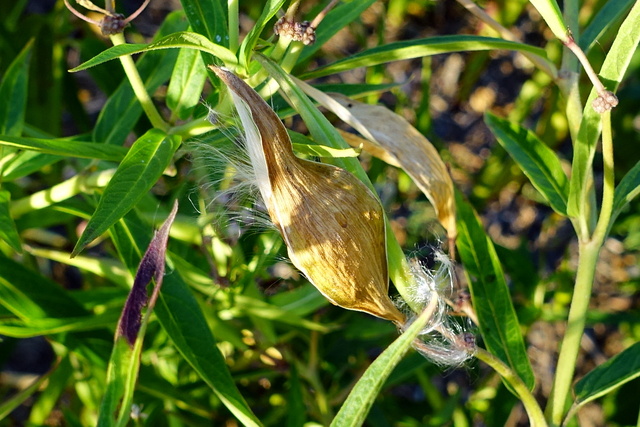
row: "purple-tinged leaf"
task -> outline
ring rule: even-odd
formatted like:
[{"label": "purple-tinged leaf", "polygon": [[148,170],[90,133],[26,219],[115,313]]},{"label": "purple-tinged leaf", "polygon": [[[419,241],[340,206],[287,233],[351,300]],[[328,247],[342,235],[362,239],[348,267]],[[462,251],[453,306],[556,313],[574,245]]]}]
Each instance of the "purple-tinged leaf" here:
[{"label": "purple-tinged leaf", "polygon": [[[140,330],[142,309],[148,302],[148,309],[152,310],[157,299],[162,284],[165,268],[165,256],[170,228],[176,216],[178,205],[176,201],[168,217],[160,228],[154,235],[139,265],[134,281],[133,286],[125,304],[119,323],[116,339],[123,335],[132,347]],[[152,296],[149,301],[146,287],[153,278],[155,282],[155,287]]]}]

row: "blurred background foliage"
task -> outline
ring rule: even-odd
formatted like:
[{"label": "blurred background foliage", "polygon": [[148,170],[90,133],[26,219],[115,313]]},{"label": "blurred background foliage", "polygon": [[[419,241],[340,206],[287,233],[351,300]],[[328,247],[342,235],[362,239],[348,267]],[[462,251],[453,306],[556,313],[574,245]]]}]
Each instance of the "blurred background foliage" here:
[{"label": "blurred background foliage", "polygon": [[[576,242],[569,222],[550,209],[485,126],[482,113],[489,110],[530,127],[559,154],[568,172],[572,149],[557,87],[514,52],[495,51],[449,54],[360,68],[314,81],[329,84],[390,84],[390,90],[366,94],[366,102],[383,104],[409,120],[434,143],[449,166],[454,182],[478,210],[502,260],[538,381],[537,396],[543,400],[548,396],[575,270]],[[184,157],[176,159],[174,176],[164,176],[130,215],[150,227],[166,216],[158,208],[158,201],[180,198],[182,208],[175,227],[184,235],[168,245],[175,262],[197,267],[186,280],[193,290],[244,398],[264,425],[328,424],[362,371],[398,334],[393,326],[370,316],[333,307],[284,260],[286,252],[275,231],[258,229],[237,236],[231,224],[226,224],[227,234],[217,243],[200,239],[208,217],[192,201],[204,172]],[[103,106],[125,78],[120,63],[115,60],[73,75],[66,71],[111,46],[94,27],[75,19],[59,0],[18,0],[0,2],[0,75],[4,75],[14,59],[31,42],[24,135],[43,138],[77,135],[88,141]],[[44,336],[2,336],[0,352],[2,402],[14,402],[35,378],[51,371],[46,383],[16,407],[4,404],[0,424],[89,425],[99,405],[115,326],[115,317],[90,330],[54,330]],[[376,402],[366,423],[371,426],[478,425],[526,425],[525,414],[494,372],[474,361],[459,369],[440,369],[413,352],[400,363]],[[14,218],[27,248],[11,269],[0,269],[0,276],[14,275],[21,264],[28,275],[51,279],[70,291],[80,310],[118,315],[127,293],[118,251],[109,239],[102,239],[83,254],[103,262],[97,269],[56,259],[58,253],[70,253],[84,224],[77,213],[91,214],[97,199],[89,190],[67,201]],[[593,300],[578,366],[580,376],[640,338],[639,294],[640,200],[635,200],[618,218],[599,260]],[[135,404],[145,425],[236,425],[233,418],[180,354],[156,321],[148,328]],[[455,2],[416,0],[377,1],[315,54],[294,69],[294,75],[380,44],[438,34],[495,34]],[[362,160],[383,201],[398,240],[407,252],[428,263],[444,234],[428,201],[403,171],[363,154]],[[640,99],[640,55],[636,55],[618,95],[621,104],[613,113],[617,180],[640,160],[640,116],[635,105]],[[4,179],[2,184],[14,201],[62,182],[90,164],[91,160],[48,156],[35,159]],[[551,60],[559,59],[561,47],[527,1],[482,1],[484,8],[528,43],[545,48]],[[639,408],[637,379],[581,410],[580,421],[583,426],[636,424]],[[153,1],[125,33],[132,43],[148,43],[163,23],[173,31],[187,29],[179,1]],[[158,75],[152,98],[163,107],[174,52],[150,53],[146,72]],[[240,34],[246,34],[262,11],[263,1],[240,1]],[[588,54],[594,65],[601,62],[615,32],[603,33]],[[584,28],[605,4],[605,0],[584,1],[579,20]],[[313,17],[325,3],[303,2],[300,14]],[[127,16],[143,2],[133,1],[116,5]],[[142,115],[132,131],[139,135],[151,126]],[[287,127],[303,132],[305,126],[295,117],[286,119]],[[0,303],[0,318],[11,319],[13,315]],[[2,241],[0,251],[9,257],[13,251]],[[111,276],[99,269],[111,263],[115,266]]]}]

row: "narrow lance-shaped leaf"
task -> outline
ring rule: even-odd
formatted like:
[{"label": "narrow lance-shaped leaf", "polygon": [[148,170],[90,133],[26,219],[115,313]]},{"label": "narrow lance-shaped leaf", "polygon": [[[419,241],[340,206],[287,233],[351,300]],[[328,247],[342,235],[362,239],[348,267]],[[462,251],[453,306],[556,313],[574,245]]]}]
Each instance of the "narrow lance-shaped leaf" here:
[{"label": "narrow lance-shaped leaf", "polygon": [[215,0],[180,0],[191,26],[196,32],[217,43],[223,46],[228,46],[227,1]]},{"label": "narrow lance-shaped leaf", "polygon": [[23,150],[52,154],[63,156],[105,160],[112,161],[119,161],[123,159],[129,150],[125,147],[106,145],[101,143],[97,143],[71,140],[67,138],[45,139],[4,135],[0,135],[0,145],[17,148]]},{"label": "narrow lance-shaped leaf", "polygon": [[542,194],[556,212],[565,216],[569,190],[569,183],[556,154],[537,137],[534,133],[515,123],[500,118],[490,113],[485,113],[485,121],[499,142],[518,164],[537,190]]},{"label": "narrow lance-shaped leaf", "polygon": [[[138,267],[133,285],[122,312],[116,332],[114,347],[108,367],[107,380],[107,385],[102,403],[98,423],[99,427],[112,425],[125,426],[129,420],[134,390],[140,367],[140,354],[142,347],[142,340],[149,317],[153,309],[163,283],[165,267],[165,256],[170,228],[176,216],[178,205],[176,200],[168,217],[152,239]],[[153,279],[155,283],[152,296],[148,301],[146,287]],[[147,308],[144,322],[141,322],[142,310],[146,304]]]},{"label": "narrow lance-shaped leaf", "polygon": [[[421,39],[396,42],[387,44],[363,51],[299,76],[303,79],[309,79],[354,69],[360,67],[368,67],[384,63],[439,54],[463,51],[495,50],[500,49],[528,52],[540,56],[542,60],[548,62],[545,51],[530,45],[508,41],[501,39],[477,36],[461,35],[453,36],[440,36]],[[549,68],[554,68],[552,63]]]},{"label": "narrow lance-shaped leaf", "polygon": [[499,260],[494,247],[470,205],[456,192],[458,212],[458,232],[457,247],[467,274],[473,304],[478,318],[480,331],[487,349],[504,362],[515,372],[531,390],[534,385],[534,378],[532,369],[526,352],[520,327]]},{"label": "narrow lance-shaped leaf", "polygon": [[278,228],[286,243],[291,260],[321,292],[334,304],[348,309],[362,311],[402,324],[405,318],[389,299],[384,217],[379,201],[362,182],[346,171],[335,166],[301,160],[294,155],[286,129],[275,113],[253,89],[235,75],[221,68],[213,67],[214,71],[232,91],[233,100],[245,130],[247,148],[260,190],[272,220]]},{"label": "narrow lance-shaped leaf", "polygon": [[395,340],[369,367],[353,388],[340,410],[332,422],[330,427],[350,427],[362,425],[373,403],[378,396],[388,377],[418,336],[430,319],[436,306],[436,299],[432,299],[434,304],[430,304],[413,322],[400,337]]},{"label": "narrow lance-shaped leaf", "polygon": [[144,195],[155,183],[169,164],[180,143],[179,136],[168,136],[161,131],[153,128],[137,140],[129,151],[105,189],[96,209],[74,249],[72,256],[76,255],[90,242],[96,238],[128,212]]},{"label": "narrow lance-shaped leaf", "polygon": [[640,376],[640,342],[638,342],[594,369],[587,374],[579,381],[575,385],[576,404],[580,406],[605,394]]},{"label": "narrow lance-shaped leaf", "polygon": [[166,104],[178,118],[185,120],[190,116],[195,106],[198,104],[206,78],[206,69],[201,56],[196,50],[190,49],[181,49],[176,62],[167,91]]},{"label": "narrow lance-shaped leaf", "polygon": [[587,53],[595,46],[602,42],[600,39],[612,26],[617,24],[628,12],[634,3],[634,0],[608,0],[592,19],[590,23],[580,35],[579,46]]},{"label": "narrow lance-shaped leaf", "polygon": [[446,229],[450,242],[454,243],[457,233],[455,211],[454,187],[446,166],[434,146],[404,118],[383,107],[359,102],[340,94],[326,94],[301,81],[295,81],[305,92],[354,128],[370,141],[376,144],[409,174],[416,184],[432,203],[441,224]]},{"label": "narrow lance-shaped leaf", "polygon": [[10,245],[16,252],[22,253],[22,244],[17,229],[9,211],[10,194],[8,191],[0,190],[0,238]]},{"label": "narrow lance-shaped leaf", "polygon": [[[177,270],[164,278],[164,284],[154,311],[161,325],[183,357],[223,403],[238,419],[245,426],[261,426],[260,422],[253,413],[236,386],[223,356],[218,347],[200,306]],[[147,244],[146,226],[132,211],[111,228],[112,239],[129,268],[137,267],[141,256],[139,248]],[[129,348],[128,344],[122,340],[123,347]]]},{"label": "narrow lance-shaped leaf", "polygon": [[176,48],[185,48],[196,49],[210,54],[219,58],[227,65],[232,65],[237,63],[237,59],[233,53],[227,49],[210,41],[210,40],[199,34],[185,31],[168,35],[153,43],[147,45],[143,44],[127,44],[114,46],[102,52],[91,59],[68,71],[73,72],[77,72],[95,66],[122,56],[157,50]]},{"label": "narrow lance-shaped leaf", "polygon": [[31,40],[9,66],[0,83],[0,120],[0,134],[15,136],[21,135],[24,122],[28,93],[28,86],[29,66],[31,55],[32,42]]},{"label": "narrow lance-shaped leaf", "polygon": [[628,203],[640,194],[640,160],[623,178],[615,189],[612,217],[612,223]]}]

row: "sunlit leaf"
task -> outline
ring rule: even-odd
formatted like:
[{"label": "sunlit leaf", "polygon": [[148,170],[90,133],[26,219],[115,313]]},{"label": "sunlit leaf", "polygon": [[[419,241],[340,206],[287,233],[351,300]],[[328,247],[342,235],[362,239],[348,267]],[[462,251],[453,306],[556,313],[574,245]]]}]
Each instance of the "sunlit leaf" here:
[{"label": "sunlit leaf", "polygon": [[631,346],[591,371],[576,383],[574,389],[576,397],[576,404],[580,406],[608,393],[618,387],[640,376],[640,342],[637,342]]},{"label": "sunlit leaf", "polygon": [[434,311],[426,309],[421,315],[417,317],[409,327],[390,345],[381,354],[369,367],[355,385],[331,424],[332,427],[351,426],[359,426],[363,424],[370,409],[392,371],[400,361],[429,320]]},{"label": "sunlit leaf", "polygon": [[161,131],[152,129],[136,141],[122,161],[113,177],[105,189],[94,214],[90,220],[75,247],[72,255],[76,255],[89,243],[105,231],[132,208],[156,182],[168,165],[180,144],[180,139],[176,136],[167,136]]},{"label": "sunlit leaf", "polygon": [[481,335],[488,350],[514,370],[531,390],[534,385],[534,378],[532,368],[526,352],[520,326],[513,305],[501,265],[492,242],[485,233],[480,221],[469,204],[456,192],[458,212],[458,232],[457,247],[467,275],[473,304],[478,318]]},{"label": "sunlit leaf", "polygon": [[546,55],[544,50],[525,44],[508,41],[501,39],[477,36],[461,35],[441,36],[415,40],[409,40],[390,43],[363,51],[312,71],[301,75],[301,79],[310,79],[349,70],[360,67],[370,67],[374,65],[396,61],[446,53],[465,51],[494,50],[501,49],[528,52],[539,56],[546,61]]},{"label": "sunlit leaf", "polygon": [[206,69],[201,56],[196,50],[190,49],[181,49],[176,62],[167,91],[167,96],[166,101],[168,106],[178,118],[185,120],[190,116],[194,108],[200,101],[202,91],[206,78]]},{"label": "sunlit leaf", "polygon": [[123,147],[89,142],[72,140],[64,138],[54,139],[47,139],[20,137],[4,135],[0,135],[0,145],[18,148],[20,149],[69,157],[75,157],[116,161],[121,161],[129,150]]}]

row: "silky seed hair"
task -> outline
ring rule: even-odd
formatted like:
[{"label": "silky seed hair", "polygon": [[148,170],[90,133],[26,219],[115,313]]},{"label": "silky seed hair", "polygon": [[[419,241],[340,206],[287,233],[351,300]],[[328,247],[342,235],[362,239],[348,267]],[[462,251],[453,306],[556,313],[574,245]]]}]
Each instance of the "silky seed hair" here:
[{"label": "silky seed hair", "polygon": [[202,139],[190,142],[189,150],[192,157],[193,169],[198,177],[198,187],[206,202],[206,210],[218,212],[214,221],[236,223],[243,231],[252,230],[256,231],[273,228],[274,226],[268,215],[259,190],[257,179],[246,150],[245,134],[239,117],[233,109],[232,115],[224,115],[205,104],[208,110],[207,120],[214,125],[224,138],[219,138],[220,143],[214,143],[210,140]]},{"label": "silky seed hair", "polygon": [[[431,270],[417,260],[412,260],[410,272],[414,280],[410,291],[412,307],[420,311],[436,299],[436,310],[419,337],[414,343],[414,348],[429,360],[441,366],[459,367],[473,355],[473,346],[469,345],[469,332],[465,329],[465,324],[452,316],[452,310],[447,303],[447,299],[451,296],[454,288],[454,265],[450,258],[441,250],[436,250],[434,257],[437,265]],[[401,300],[397,302],[409,320],[401,329],[405,329],[412,323],[416,316],[414,312],[405,301]]]}]

